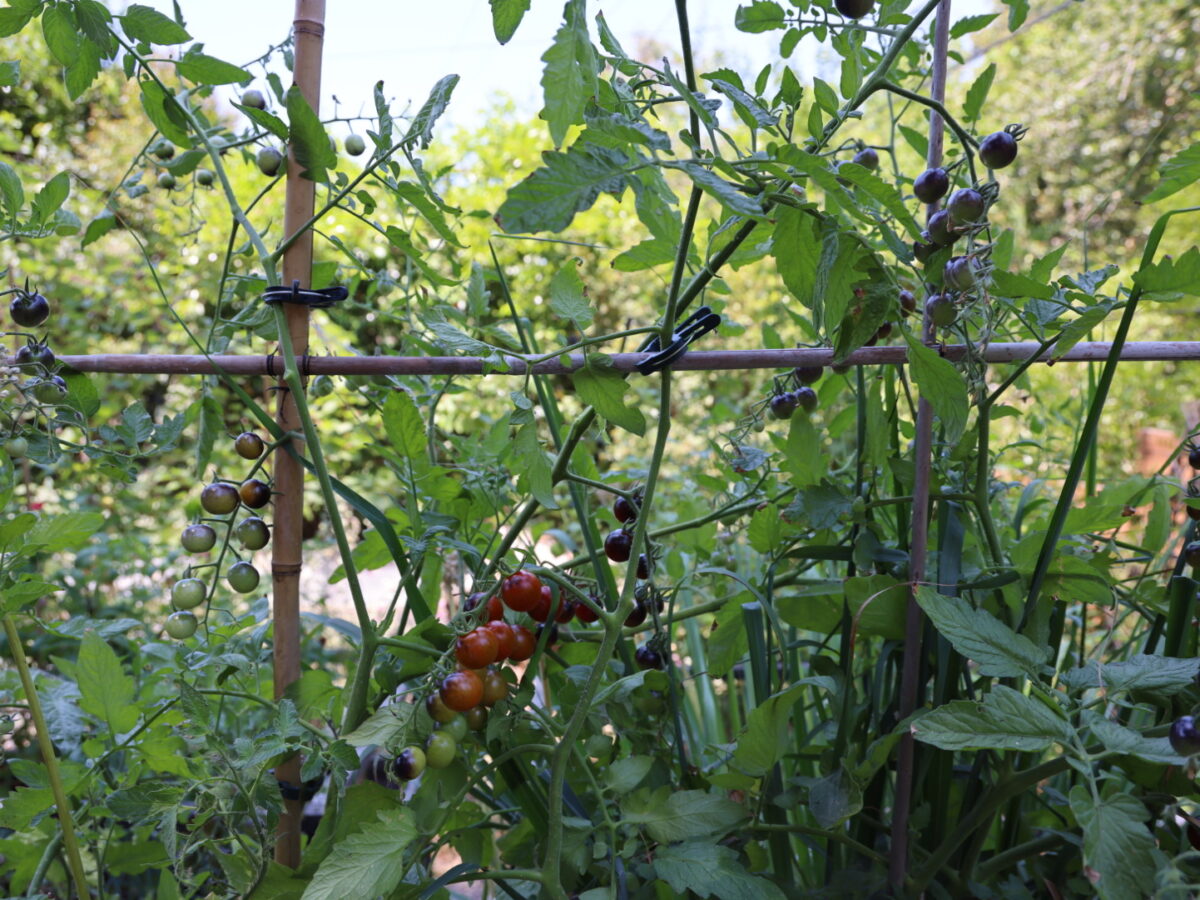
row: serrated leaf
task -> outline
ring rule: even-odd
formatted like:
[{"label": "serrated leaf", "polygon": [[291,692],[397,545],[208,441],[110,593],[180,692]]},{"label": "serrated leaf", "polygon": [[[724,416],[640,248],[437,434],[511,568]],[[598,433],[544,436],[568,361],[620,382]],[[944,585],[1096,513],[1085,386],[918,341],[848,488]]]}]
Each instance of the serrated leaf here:
[{"label": "serrated leaf", "polygon": [[80,40],[71,8],[65,4],[55,4],[46,8],[42,15],[41,22],[43,35],[51,54],[60,65],[68,66],[73,62],[79,50]]},{"label": "serrated leaf", "polygon": [[1065,720],[1041,703],[1003,685],[995,685],[981,703],[967,700],[953,701],[919,717],[910,723],[911,730],[917,740],[948,750],[985,749],[1004,749],[1024,751],[1041,751],[1070,739],[1069,727]]},{"label": "serrated leaf", "polygon": [[748,33],[761,33],[771,30],[777,30],[786,27],[786,22],[784,10],[780,5],[772,0],[756,0],[748,6],[739,5],[735,13],[734,25],[738,30]]},{"label": "serrated leaf", "polygon": [[530,0],[489,0],[492,14],[493,30],[497,41],[502,45],[507,43],[511,38],[522,20],[524,15],[530,9]]},{"label": "serrated leaf", "polygon": [[22,611],[31,604],[53,593],[63,591],[62,587],[36,579],[30,578],[16,583],[0,590],[0,612],[7,614],[17,613]]},{"label": "serrated leaf", "polygon": [[69,97],[74,101],[83,95],[99,75],[101,68],[101,58],[99,48],[90,41],[83,41],[71,62],[66,66],[65,75],[65,82]]},{"label": "serrated leaf", "polygon": [[1009,272],[999,269],[992,271],[992,289],[995,294],[1013,299],[1027,298],[1042,299],[1053,299],[1055,290],[1043,280],[1039,280],[1022,274]]},{"label": "serrated leaf", "polygon": [[89,223],[84,233],[81,246],[85,248],[118,227],[118,221],[112,210],[106,208]]},{"label": "serrated leaf", "polygon": [[238,103],[231,104],[255,123],[282,141],[288,141],[288,126],[284,121],[269,111],[248,106]]},{"label": "serrated leaf", "polygon": [[70,194],[70,184],[69,177],[66,172],[61,172],[48,181],[32,200],[31,219],[35,226],[40,226],[48,223],[59,210]]},{"label": "serrated leaf", "polygon": [[286,100],[289,122],[289,139],[297,162],[302,168],[301,176],[316,182],[325,182],[328,178],[326,170],[337,166],[337,157],[324,126],[297,86],[293,85],[288,91]]},{"label": "serrated leaf", "polygon": [[951,642],[957,652],[977,663],[980,674],[998,677],[1013,677],[1023,674],[1033,677],[1039,676],[1049,653],[1048,648],[1036,646],[1029,638],[1016,632],[984,610],[975,608],[963,598],[943,596],[928,586],[919,586],[916,593],[917,602],[929,617],[938,631]]},{"label": "serrated leaf", "polygon": [[590,208],[602,193],[609,193],[619,200],[627,184],[628,159],[621,151],[578,142],[564,152],[545,151],[542,156],[543,166],[511,189],[497,213],[497,221],[505,231],[512,233],[560,232],[568,227],[576,214]]},{"label": "serrated leaf", "polygon": [[27,543],[40,545],[43,552],[51,553],[63,550],[75,550],[85,545],[90,537],[104,525],[103,514],[79,511],[75,512],[41,516],[26,537]]},{"label": "serrated leaf", "polygon": [[1159,169],[1160,181],[1150,193],[1141,202],[1151,203],[1165,198],[1200,180],[1200,142],[1196,142],[1162,164]]},{"label": "serrated leaf", "polygon": [[1143,267],[1134,274],[1134,284],[1144,292],[1144,300],[1175,300],[1185,295],[1200,296],[1200,248],[1193,246],[1176,259],[1167,256],[1148,266]]},{"label": "serrated leaf", "polygon": [[12,36],[21,31],[32,20],[32,13],[9,7],[0,9],[0,38]]},{"label": "serrated leaf", "polygon": [[756,510],[750,521],[747,536],[751,546],[757,553],[770,553],[779,548],[782,540],[782,526],[780,512],[774,505],[769,504],[761,509]]},{"label": "serrated leaf", "polygon": [[613,794],[618,796],[628,793],[638,786],[648,773],[654,762],[653,757],[639,755],[635,755],[615,761],[607,767],[604,773],[604,780],[609,791]]},{"label": "serrated leaf", "polygon": [[761,202],[753,196],[747,194],[741,190],[740,186],[724,180],[706,167],[687,162],[665,164],[685,172],[698,187],[735,213],[750,218],[757,218],[763,215]]},{"label": "serrated leaf", "polygon": [[410,809],[390,809],[378,812],[376,820],[338,842],[319,866],[303,895],[303,900],[344,900],[351,897],[364,898],[390,894],[399,884],[407,868],[406,850],[418,834]]},{"label": "serrated leaf", "polygon": [[967,92],[963,105],[963,113],[965,120],[974,121],[978,120],[994,79],[997,68],[995,63],[990,63],[976,78]]},{"label": "serrated leaf", "polygon": [[586,287],[578,271],[579,267],[576,261],[572,260],[559,268],[552,278],[549,288],[550,300],[550,307],[554,313],[562,318],[574,322],[579,329],[584,331],[592,325],[594,313],[587,301],[587,292]]},{"label": "serrated leaf", "polygon": [[990,24],[998,17],[999,13],[990,13],[965,17],[959,20],[951,27],[949,34],[951,41],[986,28]]},{"label": "serrated leaf", "polygon": [[581,123],[585,106],[597,93],[598,60],[588,34],[585,0],[567,0],[563,14],[563,22],[556,33],[551,46],[541,58],[544,66],[541,82],[545,102],[540,116],[547,122],[555,148],[561,146],[571,125]]},{"label": "serrated leaf", "polygon": [[698,790],[670,792],[665,786],[653,795],[642,797],[638,795],[628,798],[628,804],[623,806],[623,823],[643,826],[652,839],[661,842],[672,842],[725,833],[750,815],[745,808],[724,797]]},{"label": "serrated leaf", "polygon": [[1085,666],[1063,673],[1062,680],[1071,690],[1081,690],[1103,686],[1111,691],[1155,690],[1168,694],[1177,693],[1193,685],[1200,668],[1200,659],[1192,658],[1188,659],[1139,654],[1122,661],[1107,663],[1100,660],[1091,660]]},{"label": "serrated leaf", "polygon": [[177,146],[188,148],[190,144],[188,138],[186,117],[175,99],[154,81],[143,79],[140,83],[142,106],[151,122],[161,134]]},{"label": "serrated leaf", "polygon": [[88,632],[82,640],[76,667],[75,675],[81,694],[80,707],[107,723],[115,736],[129,731],[138,723],[139,708],[134,704],[135,692],[133,679],[125,673],[116,654],[108,644],[93,632]]},{"label": "serrated leaf", "polygon": [[558,509],[553,493],[552,468],[537,436],[536,426],[531,423],[522,426],[517,430],[512,446],[515,459],[520,465],[520,469],[528,483],[528,489],[539,502],[548,509]]},{"label": "serrated leaf", "polygon": [[809,682],[804,680],[768,698],[753,709],[747,717],[746,725],[737,739],[733,759],[734,765],[741,771],[751,776],[760,777],[766,774],[784,754],[787,748],[792,709],[801,697]]},{"label": "serrated leaf", "polygon": [[639,436],[645,434],[645,420],[640,410],[625,403],[625,393],[631,389],[627,379],[613,369],[593,364],[572,374],[572,380],[576,391],[583,402],[595,408],[596,412],[608,421]]},{"label": "serrated leaf", "polygon": [[409,459],[420,459],[427,453],[425,424],[412,398],[407,391],[397,390],[389,394],[383,406],[383,422],[389,445],[395,452]]},{"label": "serrated leaf", "polygon": [[813,84],[813,96],[818,106],[831,116],[836,116],[840,108],[840,102],[836,91],[824,80],[814,77]]},{"label": "serrated leaf", "polygon": [[445,76],[436,83],[426,101],[413,119],[406,135],[406,140],[418,139],[421,148],[427,148],[432,140],[433,126],[445,110],[460,79],[456,73]]},{"label": "serrated leaf", "polygon": [[639,144],[669,153],[672,143],[668,134],[639,119],[632,119],[619,113],[590,111],[585,114],[584,120],[587,127],[584,137],[588,142],[605,147],[620,147],[630,144]]},{"label": "serrated leaf", "polygon": [[181,76],[197,84],[215,85],[241,83],[249,81],[251,77],[244,69],[220,59],[198,52],[189,52],[177,62],[177,70]]},{"label": "serrated leaf", "polygon": [[950,362],[906,332],[904,336],[909,348],[909,363],[913,378],[920,390],[922,396],[928,399],[945,430],[947,443],[954,444],[965,430],[969,409],[969,399],[964,378]]},{"label": "serrated leaf", "polygon": [[394,703],[380,708],[344,739],[351,747],[385,746],[401,735],[406,734],[416,710],[415,705],[404,703]]},{"label": "serrated leaf", "polygon": [[720,900],[783,900],[787,896],[777,885],[765,878],[751,874],[741,862],[736,851],[729,847],[703,842],[689,842],[660,848],[654,858],[654,872],[669,884],[677,896],[694,895],[703,898],[714,897]]},{"label": "serrated leaf", "polygon": [[746,124],[756,126],[760,128],[770,128],[778,124],[778,116],[770,113],[759,104],[752,96],[725,80],[710,78],[710,82],[715,90],[729,97],[739,108],[744,110],[750,119]]},{"label": "serrated leaf", "polygon": [[1083,862],[1094,873],[1090,877],[1101,900],[1125,900],[1146,895],[1148,886],[1155,884],[1158,867],[1155,856],[1156,846],[1153,834],[1145,827],[1150,815],[1142,802],[1126,793],[1118,793],[1102,799],[1096,798],[1086,786],[1078,785],[1071,789],[1069,796],[1070,806],[1083,832]]},{"label": "serrated leaf", "polygon": [[185,29],[171,18],[148,6],[132,4],[121,18],[125,33],[131,38],[137,41],[143,41],[150,44],[173,45],[187,42],[192,39]]},{"label": "serrated leaf", "polygon": [[919,238],[922,230],[905,205],[901,196],[895,187],[885,182],[874,173],[862,166],[852,162],[844,162],[838,169],[838,177],[855,184],[883,206],[905,229],[912,238]]}]

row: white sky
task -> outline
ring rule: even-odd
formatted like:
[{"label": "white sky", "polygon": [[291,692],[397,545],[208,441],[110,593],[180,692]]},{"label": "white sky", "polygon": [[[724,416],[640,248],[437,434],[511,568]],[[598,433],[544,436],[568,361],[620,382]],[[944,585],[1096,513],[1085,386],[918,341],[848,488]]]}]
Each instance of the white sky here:
[{"label": "white sky", "polygon": [[[535,0],[512,40],[505,47],[496,44],[487,0],[327,0],[322,100],[322,115],[332,112],[331,94],[338,97],[342,114],[373,113],[372,92],[375,81],[384,80],[385,93],[401,107],[409,100],[418,107],[439,78],[453,72],[461,78],[445,118],[454,123],[469,126],[496,93],[512,97],[526,114],[540,110],[540,56],[549,45],[562,18],[563,0]],[[294,0],[180,0],[190,33],[210,54],[241,65],[287,35],[294,13]],[[777,55],[780,31],[748,36],[732,26],[737,0],[692,0],[688,5],[694,52],[699,60],[724,53],[723,62],[750,78]],[[627,51],[633,54],[640,37],[653,37],[677,49],[678,37],[673,0],[594,0],[588,4],[589,21],[600,10]],[[789,61],[801,74],[818,70],[817,48],[802,43]],[[991,0],[956,0],[954,18],[991,9]],[[139,0],[170,14],[171,0]]]}]

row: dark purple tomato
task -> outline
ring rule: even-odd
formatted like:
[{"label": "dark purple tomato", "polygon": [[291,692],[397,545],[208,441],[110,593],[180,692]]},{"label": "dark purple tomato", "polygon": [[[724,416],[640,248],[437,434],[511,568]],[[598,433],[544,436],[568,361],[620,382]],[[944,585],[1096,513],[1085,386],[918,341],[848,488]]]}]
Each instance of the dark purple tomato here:
[{"label": "dark purple tomato", "polygon": [[415,746],[409,746],[397,755],[393,761],[392,772],[399,779],[405,781],[414,779],[422,773],[426,766],[426,757],[423,749]]},{"label": "dark purple tomato", "polygon": [[635,519],[637,514],[637,511],[633,503],[627,498],[622,496],[618,496],[613,505],[613,511],[616,518],[621,522],[626,523]]},{"label": "dark purple tomato", "polygon": [[916,310],[916,301],[915,296],[909,291],[903,290],[899,292],[899,301],[903,316],[907,316]]},{"label": "dark purple tomato", "polygon": [[947,289],[958,291],[969,291],[977,284],[978,263],[971,257],[955,257],[947,262],[943,271],[943,282]]},{"label": "dark purple tomato", "polygon": [[950,181],[947,172],[939,167],[927,170],[917,177],[913,186],[914,195],[922,202],[926,204],[935,203],[945,196],[949,189]]},{"label": "dark purple tomato", "polygon": [[941,247],[950,246],[958,240],[961,235],[953,230],[951,217],[947,210],[939,210],[932,215],[927,224],[928,232],[934,243]]},{"label": "dark purple tomato", "polygon": [[851,161],[871,171],[878,170],[880,160],[877,151],[868,147],[857,152]]},{"label": "dark purple tomato", "polygon": [[45,322],[49,314],[49,304],[46,298],[38,293],[29,293],[25,291],[19,291],[10,303],[10,314],[15,324],[24,328],[36,328]]},{"label": "dark purple tomato", "polygon": [[795,395],[798,406],[805,412],[810,413],[814,411],[818,405],[818,397],[816,393],[812,388],[806,387],[802,387],[795,391]]},{"label": "dark purple tomato", "polygon": [[1016,158],[1018,151],[1018,145],[1015,137],[1007,132],[1001,131],[989,135],[982,140],[979,146],[979,156],[984,165],[991,169],[999,169],[1010,165]]},{"label": "dark purple tomato", "polygon": [[794,368],[794,375],[801,384],[812,384],[820,380],[823,374],[823,367],[819,366],[803,366]]},{"label": "dark purple tomato", "polygon": [[936,326],[945,327],[953,324],[957,317],[957,309],[951,297],[946,294],[935,294],[927,299],[925,309],[930,319]]},{"label": "dark purple tomato", "polygon": [[1179,755],[1190,757],[1200,753],[1200,730],[1197,729],[1195,719],[1191,716],[1181,716],[1172,723],[1169,735],[1169,740],[1172,747]]},{"label": "dark purple tomato", "polygon": [[664,661],[661,653],[648,645],[645,644],[638,647],[635,653],[635,661],[640,668],[646,670],[664,668]]},{"label": "dark purple tomato", "polygon": [[784,392],[773,396],[769,403],[769,408],[772,416],[777,419],[787,419],[792,415],[797,407],[798,403],[797,394],[790,392]]},{"label": "dark purple tomato", "polygon": [[1195,567],[1200,567],[1200,541],[1192,541],[1187,544],[1184,549],[1184,558],[1188,565]]},{"label": "dark purple tomato", "polygon": [[952,194],[947,204],[946,209],[954,223],[961,225],[977,222],[982,218],[986,209],[986,203],[983,197],[979,192],[969,188],[963,188]]},{"label": "dark purple tomato", "polygon": [[639,579],[649,579],[651,572],[651,564],[646,554],[641,554],[638,561],[636,574]]},{"label": "dark purple tomato", "polygon": [[839,13],[847,18],[856,19],[861,18],[871,12],[875,4],[875,0],[835,0],[835,5]]},{"label": "dark purple tomato", "polygon": [[620,529],[610,533],[606,538],[604,545],[605,553],[611,561],[621,563],[629,560],[632,550],[632,534],[624,529]]},{"label": "dark purple tomato", "polygon": [[627,617],[624,623],[626,627],[636,627],[645,622],[648,614],[648,609],[641,601],[637,601],[633,609]]},{"label": "dark purple tomato", "polygon": [[1200,469],[1200,448],[1194,448],[1189,451],[1188,458],[1189,465],[1194,469]]}]

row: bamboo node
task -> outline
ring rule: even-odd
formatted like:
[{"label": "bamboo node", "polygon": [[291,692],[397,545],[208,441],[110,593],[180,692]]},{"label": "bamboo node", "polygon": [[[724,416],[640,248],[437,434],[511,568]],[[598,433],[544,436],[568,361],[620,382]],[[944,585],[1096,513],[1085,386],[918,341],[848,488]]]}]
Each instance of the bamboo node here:
[{"label": "bamboo node", "polygon": [[302,563],[282,563],[274,562],[272,565],[272,572],[274,577],[284,577],[294,575],[298,575],[302,569]]}]

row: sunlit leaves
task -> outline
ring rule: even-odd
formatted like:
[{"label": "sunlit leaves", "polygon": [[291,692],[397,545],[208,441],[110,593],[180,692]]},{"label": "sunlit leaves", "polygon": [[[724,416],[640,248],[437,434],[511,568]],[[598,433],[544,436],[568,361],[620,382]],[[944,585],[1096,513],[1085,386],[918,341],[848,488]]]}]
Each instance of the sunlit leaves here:
[{"label": "sunlit leaves", "polygon": [[588,99],[596,94],[596,79],[599,62],[587,31],[586,0],[568,0],[564,8],[563,23],[557,32],[551,46],[541,58],[545,64],[542,79],[545,104],[541,115],[547,122],[555,148],[562,146],[569,126],[582,122],[584,109]]}]

